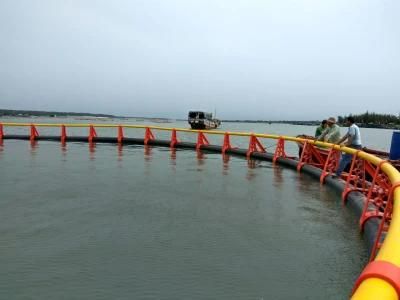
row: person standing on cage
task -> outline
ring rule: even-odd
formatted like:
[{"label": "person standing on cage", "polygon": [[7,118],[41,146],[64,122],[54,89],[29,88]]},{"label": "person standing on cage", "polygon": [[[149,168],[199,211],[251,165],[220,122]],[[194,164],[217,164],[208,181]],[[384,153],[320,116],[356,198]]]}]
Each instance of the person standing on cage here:
[{"label": "person standing on cage", "polygon": [[[359,127],[355,123],[355,121],[353,117],[350,116],[346,118],[346,124],[348,127],[348,132],[336,143],[341,145],[345,141],[344,146],[356,149],[362,149],[362,144],[360,131]],[[345,153],[341,155],[338,168],[337,167],[336,174],[332,177],[336,178],[340,177],[344,169],[348,166],[352,159],[352,154]]]},{"label": "person standing on cage", "polygon": [[[321,123],[316,129],[314,136],[314,137],[302,134],[296,136],[297,138],[314,139],[319,140],[320,136],[322,140],[322,134],[326,131],[327,131],[328,124],[327,120],[324,119]],[[300,160],[302,154],[304,143],[302,142],[297,142],[299,150],[298,151],[298,155]],[[327,134],[327,133],[328,132],[324,133]]]},{"label": "person standing on cage", "polygon": [[315,138],[317,138],[318,139],[324,131],[326,129],[327,125],[327,120],[323,120],[320,125],[316,128],[315,134]]},{"label": "person standing on cage", "polygon": [[336,123],[336,119],[333,117],[331,117],[327,119],[327,127],[317,139],[317,140],[335,144],[340,140],[340,128]]}]

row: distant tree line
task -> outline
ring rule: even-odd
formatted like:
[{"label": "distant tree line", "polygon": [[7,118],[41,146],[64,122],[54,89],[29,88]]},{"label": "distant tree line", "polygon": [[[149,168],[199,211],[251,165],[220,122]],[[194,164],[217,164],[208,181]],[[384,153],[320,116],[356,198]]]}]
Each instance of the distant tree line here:
[{"label": "distant tree line", "polygon": [[[400,129],[400,112],[398,116],[391,114],[385,114],[371,113],[367,111],[366,113],[355,115],[352,114],[348,115],[338,116],[338,123],[342,125],[345,123],[345,119],[349,116],[354,117],[356,123],[361,127],[381,128]],[[71,112],[40,111],[24,110],[18,110],[0,109],[0,117],[4,116],[25,117],[37,116],[48,117],[75,116],[107,117],[112,118],[121,117],[107,114],[81,113]],[[321,123],[319,120],[300,121],[292,120],[280,120],[276,121],[262,120],[221,120],[224,122],[236,122],[259,123],[283,123],[297,125],[304,125],[315,126]],[[145,117],[140,117],[144,119],[149,119]]]},{"label": "distant tree line", "polygon": [[400,124],[400,113],[398,116],[390,114],[385,114],[371,113],[367,111],[368,112],[362,113],[364,114],[355,115],[351,114],[347,116],[338,116],[338,123],[339,123],[343,124],[348,116],[352,116],[355,120],[356,123],[364,127],[378,127],[383,128],[394,127],[398,127]]},{"label": "distant tree line", "polygon": [[84,113],[68,112],[43,111],[22,110],[18,110],[0,109],[0,116],[9,116],[24,117],[37,116],[46,117],[67,116],[83,116],[102,117],[114,117],[113,115],[103,114]]}]

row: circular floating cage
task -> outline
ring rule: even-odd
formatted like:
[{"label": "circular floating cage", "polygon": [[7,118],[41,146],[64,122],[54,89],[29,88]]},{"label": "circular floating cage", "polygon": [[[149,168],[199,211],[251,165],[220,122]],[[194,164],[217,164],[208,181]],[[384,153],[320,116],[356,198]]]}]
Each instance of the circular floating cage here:
[{"label": "circular floating cage", "polygon": [[[155,145],[164,147],[193,149],[197,151],[215,152],[224,155],[236,155],[251,159],[265,160],[310,174],[322,184],[326,184],[341,192],[342,203],[352,208],[359,218],[359,230],[364,233],[370,255],[369,262],[355,283],[352,293],[352,299],[400,299],[400,172],[396,169],[398,162],[387,161],[381,153],[376,153],[367,150],[363,151],[313,140],[307,136],[299,137],[282,136],[242,132],[232,132],[197,130],[151,126],[104,124],[38,124],[16,123],[0,123],[0,143],[8,139],[28,140],[33,144],[40,140],[55,141],[66,143],[70,141],[93,143],[110,143],[120,145]],[[342,151],[353,156],[351,164],[346,172],[338,179],[334,177]],[[284,148],[289,143],[299,146],[299,157],[288,155]],[[231,140],[237,137],[245,138],[248,142],[247,147],[236,147]],[[98,136],[97,131],[106,128],[115,130],[115,136]],[[45,128],[56,128],[61,134],[42,135],[40,131]],[[77,128],[86,131],[87,135],[69,135],[69,131]],[[222,142],[218,145],[209,142],[209,136],[219,136]],[[129,131],[142,132],[141,137],[128,137],[125,132]],[[7,132],[9,127],[18,128],[20,134],[11,134]],[[157,139],[158,132],[163,132],[164,139]],[[186,138],[190,135],[192,141],[184,141],[180,135]],[[274,142],[269,146],[264,146],[265,140]]]}]

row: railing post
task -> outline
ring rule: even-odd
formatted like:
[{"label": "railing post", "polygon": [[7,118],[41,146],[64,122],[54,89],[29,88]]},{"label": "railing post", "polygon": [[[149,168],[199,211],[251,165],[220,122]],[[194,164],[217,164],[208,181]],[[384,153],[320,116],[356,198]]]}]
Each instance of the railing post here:
[{"label": "railing post", "polygon": [[117,139],[118,143],[120,143],[121,144],[124,138],[123,128],[122,125],[119,125],[118,128],[118,135]]},{"label": "railing post", "polygon": [[89,135],[88,139],[89,143],[92,143],[95,136],[96,137],[97,137],[97,133],[93,125],[90,125],[89,128]]},{"label": "railing post", "polygon": [[155,138],[149,127],[146,127],[145,131],[144,144],[144,145],[148,145],[148,143],[150,140],[154,140]]},{"label": "railing post", "polygon": [[177,143],[179,142],[177,138],[177,135],[176,130],[174,127],[171,134],[171,137],[170,148],[175,148]]},{"label": "railing post", "polygon": [[276,163],[276,160],[280,157],[286,158],[287,156],[285,152],[285,142],[283,138],[281,137],[279,137],[275,151],[273,159],[273,163]]},{"label": "railing post", "polygon": [[225,154],[226,151],[232,149],[230,142],[230,137],[227,131],[226,133],[225,131],[223,145],[222,150],[222,154]]},{"label": "railing post", "polygon": [[366,174],[368,165],[366,161],[365,161],[357,156],[361,150],[357,150],[353,155],[351,166],[347,177],[345,186],[342,193],[342,202],[344,206],[346,203],[348,194],[353,191],[358,191],[367,196],[368,190],[366,180]]},{"label": "railing post", "polygon": [[0,123],[0,141],[3,140],[4,133],[3,129],[3,125],[4,124]]},{"label": "railing post", "polygon": [[335,172],[338,166],[340,158],[340,152],[332,147],[329,152],[322,171],[321,174],[320,179],[320,183],[323,184],[325,180],[326,177],[330,174]]},{"label": "railing post", "polygon": [[251,134],[249,142],[248,152],[247,150],[246,155],[247,159],[249,159],[252,153],[255,152],[261,152],[265,153],[266,151],[264,147],[254,134]]},{"label": "railing post", "polygon": [[66,140],[67,135],[66,134],[66,127],[63,123],[61,126],[61,135],[60,140],[61,138],[61,143],[64,144]]},{"label": "railing post", "polygon": [[[389,187],[387,182],[384,182],[381,170],[383,164],[387,163],[389,161],[383,160],[377,166],[371,183],[369,189],[359,221],[360,229],[362,232],[364,229],[364,225],[367,220],[373,217],[383,217],[384,205],[387,201],[389,196]],[[375,209],[370,209],[373,207]]]},{"label": "railing post", "polygon": [[196,146],[196,150],[200,150],[203,145],[209,145],[209,142],[205,135],[202,132],[198,132],[198,136]]},{"label": "railing post", "polygon": [[305,141],[303,147],[301,155],[299,161],[297,165],[297,171],[300,172],[302,167],[306,164],[321,168],[325,165],[325,160],[321,153],[317,150],[313,144],[308,142],[309,141]]},{"label": "railing post", "polygon": [[37,136],[39,136],[39,134],[34,124],[31,124],[30,127],[30,140],[31,142],[34,141]]}]

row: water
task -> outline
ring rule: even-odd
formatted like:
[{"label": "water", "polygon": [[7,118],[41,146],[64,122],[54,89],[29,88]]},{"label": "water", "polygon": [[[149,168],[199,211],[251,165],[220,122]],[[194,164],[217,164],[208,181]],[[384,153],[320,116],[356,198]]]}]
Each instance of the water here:
[{"label": "water", "polygon": [[341,206],[339,195],[306,175],[265,162],[250,161],[240,158],[228,156],[225,160],[218,154],[200,154],[190,150],[171,151],[167,148],[98,144],[92,147],[85,143],[69,143],[63,147],[59,143],[42,141],[32,146],[26,141],[5,140],[0,149],[0,299],[322,299],[347,299],[355,280],[367,262],[367,252],[352,212]]}]

